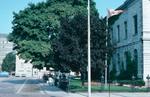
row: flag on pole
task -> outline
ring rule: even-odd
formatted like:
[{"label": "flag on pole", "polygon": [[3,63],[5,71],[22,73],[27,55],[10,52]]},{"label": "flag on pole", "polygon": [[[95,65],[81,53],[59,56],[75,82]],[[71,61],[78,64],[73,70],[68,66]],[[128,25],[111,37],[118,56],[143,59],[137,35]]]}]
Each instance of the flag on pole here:
[{"label": "flag on pole", "polygon": [[123,10],[118,10],[108,9],[108,18],[113,16],[116,15],[117,15],[124,12]]},{"label": "flag on pole", "polygon": [[[109,27],[108,20],[109,18],[113,16],[117,15],[124,12],[123,10],[118,10],[108,9],[108,14],[106,18],[106,24],[107,28],[109,28],[108,25]],[[106,68],[105,66],[105,89],[107,86],[107,79],[108,81],[107,77],[108,73],[107,75],[107,65],[108,67],[107,62],[108,64],[107,59],[107,54],[106,52],[106,57],[105,64]],[[109,29],[106,29],[106,33],[109,33],[108,32]],[[108,45],[107,41],[106,42],[106,47]],[[109,38],[107,37],[106,37],[106,40]],[[107,35],[107,34],[106,34],[106,35]]]}]

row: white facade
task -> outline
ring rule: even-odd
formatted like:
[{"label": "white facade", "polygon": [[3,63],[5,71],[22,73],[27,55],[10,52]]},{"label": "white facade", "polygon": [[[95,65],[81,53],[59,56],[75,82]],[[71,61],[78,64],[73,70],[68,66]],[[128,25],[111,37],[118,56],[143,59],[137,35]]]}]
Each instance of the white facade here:
[{"label": "white facade", "polygon": [[32,69],[33,65],[29,62],[25,63],[25,60],[18,58],[20,57],[16,55],[16,65],[15,76],[24,77],[32,77],[33,76],[32,72],[33,74]]},{"label": "white facade", "polygon": [[143,23],[142,24],[143,31],[142,29],[143,34],[142,39],[143,37],[143,62],[144,66],[143,64],[144,69],[143,76],[146,81],[146,77],[149,73],[150,75],[150,0],[142,0],[142,15],[143,13],[142,18],[143,22],[142,20]]},{"label": "white facade", "polygon": [[[126,2],[118,8],[124,10],[124,12],[120,15],[118,17],[112,25],[111,28],[111,38],[113,46],[114,44],[115,49],[112,59],[111,66],[117,66],[115,67],[117,70],[117,74],[119,74],[121,69],[122,68],[126,69],[126,61],[125,54],[126,52],[130,52],[133,59],[136,55],[137,57],[137,64],[138,62],[137,69],[138,73],[137,75],[138,77],[143,79],[146,80],[146,77],[149,73],[150,75],[150,0],[126,0]],[[113,16],[112,18],[109,19],[113,19]]]},{"label": "white facade", "polygon": [[46,67],[42,67],[44,68],[40,70],[36,68],[33,68],[33,64],[32,64],[29,62],[26,63],[25,60],[24,60],[18,57],[20,56],[16,55],[16,63],[15,76],[18,77],[33,77],[42,79],[42,78],[44,74],[48,74],[50,72],[46,70]]}]

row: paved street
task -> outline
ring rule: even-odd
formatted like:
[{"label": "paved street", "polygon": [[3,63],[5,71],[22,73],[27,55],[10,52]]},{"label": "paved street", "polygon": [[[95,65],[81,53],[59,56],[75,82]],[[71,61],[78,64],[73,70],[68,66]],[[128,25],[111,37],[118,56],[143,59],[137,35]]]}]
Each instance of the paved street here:
[{"label": "paved street", "polygon": [[[15,78],[11,77],[9,78],[0,78],[0,97],[87,97],[87,93],[68,93],[64,92],[57,88],[53,86],[49,86],[48,84],[42,82],[41,80],[33,78]],[[92,93],[92,97],[150,97],[150,93],[110,93],[110,96],[109,93]]]},{"label": "paved street", "polygon": [[42,81],[35,79],[31,78],[33,79],[29,78],[31,79],[27,78],[29,79],[25,78],[15,78],[11,77],[9,78],[0,78],[0,97],[35,97],[33,96],[39,97],[43,97],[44,94],[45,97],[49,97],[51,96],[42,93],[43,90],[41,89],[40,84],[41,82],[42,84]]}]

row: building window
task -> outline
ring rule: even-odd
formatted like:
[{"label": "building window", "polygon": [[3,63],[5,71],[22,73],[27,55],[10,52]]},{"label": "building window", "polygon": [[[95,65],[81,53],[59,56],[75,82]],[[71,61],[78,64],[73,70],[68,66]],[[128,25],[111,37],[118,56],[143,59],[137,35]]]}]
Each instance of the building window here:
[{"label": "building window", "polygon": [[133,69],[134,67],[133,72],[136,77],[138,73],[138,53],[136,48],[134,51],[134,64]]},{"label": "building window", "polygon": [[117,29],[117,34],[118,42],[120,42],[120,26],[118,24]]},{"label": "building window", "polygon": [[113,34],[113,28],[110,28],[111,38],[112,44],[114,41],[114,34],[113,36],[114,32]]},{"label": "building window", "polygon": [[124,23],[124,27],[125,37],[126,40],[128,38],[127,27],[127,21],[125,21]]},{"label": "building window", "polygon": [[125,71],[127,67],[128,56],[128,52],[126,52],[128,51],[124,52],[125,64]]},{"label": "building window", "polygon": [[120,61],[120,54],[119,53],[117,54],[118,60],[118,69],[121,70]]},{"label": "building window", "polygon": [[134,28],[134,34],[137,34],[138,32],[138,24],[137,15],[135,15],[133,16]]},{"label": "building window", "polygon": [[138,62],[138,53],[136,49],[134,51],[134,60],[137,65]]}]

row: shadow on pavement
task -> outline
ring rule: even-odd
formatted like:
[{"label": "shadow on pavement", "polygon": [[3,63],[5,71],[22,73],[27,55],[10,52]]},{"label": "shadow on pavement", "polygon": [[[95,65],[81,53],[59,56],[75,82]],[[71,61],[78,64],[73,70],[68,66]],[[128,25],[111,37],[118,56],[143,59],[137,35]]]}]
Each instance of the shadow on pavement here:
[{"label": "shadow on pavement", "polygon": [[54,86],[48,85],[47,83],[43,83],[42,85],[41,83],[41,87],[44,91],[55,92],[59,92],[57,91],[65,92],[60,89]]},{"label": "shadow on pavement", "polygon": [[19,79],[7,80],[1,81],[5,83],[19,84],[22,84],[26,81],[24,80],[29,80],[25,83],[28,84],[38,84],[43,83],[43,81],[39,79],[28,79],[22,78],[24,79]]}]

